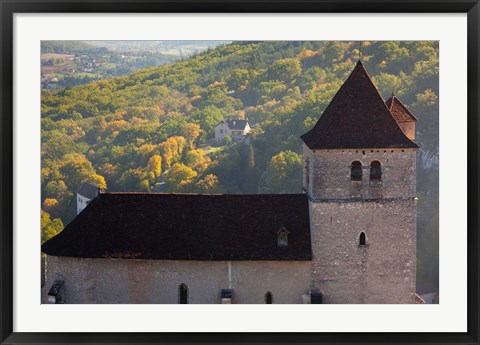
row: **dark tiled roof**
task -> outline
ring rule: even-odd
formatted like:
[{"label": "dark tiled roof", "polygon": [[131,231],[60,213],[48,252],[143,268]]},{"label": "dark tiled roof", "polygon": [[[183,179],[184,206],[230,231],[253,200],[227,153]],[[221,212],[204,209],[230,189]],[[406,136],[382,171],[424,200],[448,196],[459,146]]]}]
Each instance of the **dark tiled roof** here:
[{"label": "dark tiled roof", "polygon": [[87,198],[92,199],[96,197],[99,193],[99,188],[95,186],[88,183],[84,183],[77,192],[79,194]]},{"label": "dark tiled roof", "polygon": [[418,146],[405,135],[396,122],[377,90],[360,60],[348,78],[334,97],[312,130],[301,137],[307,146],[311,149],[367,148],[417,148]]},{"label": "dark tiled roof", "polygon": [[393,116],[398,123],[413,122],[417,121],[416,117],[406,108],[404,104],[400,102],[400,100],[395,96],[391,96],[386,102],[386,104],[390,111]]},{"label": "dark tiled roof", "polygon": [[226,123],[229,129],[232,130],[244,130],[248,122],[247,120],[235,119],[228,119],[220,122],[219,124],[224,123]]},{"label": "dark tiled roof", "polygon": [[[93,258],[126,258],[180,260],[310,260],[312,256],[310,238],[308,200],[305,194],[251,195],[211,195],[144,193],[102,193],[95,199],[59,234],[42,245],[42,251],[48,255]],[[277,247],[277,233],[283,225],[288,231],[288,247]]]}]

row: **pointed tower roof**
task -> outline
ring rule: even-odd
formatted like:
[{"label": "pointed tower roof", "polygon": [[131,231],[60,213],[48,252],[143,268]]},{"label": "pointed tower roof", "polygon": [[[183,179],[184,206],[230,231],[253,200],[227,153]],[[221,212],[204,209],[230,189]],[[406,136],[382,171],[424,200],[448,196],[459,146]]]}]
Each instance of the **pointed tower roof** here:
[{"label": "pointed tower roof", "polygon": [[370,78],[361,61],[358,61],[353,71],[334,97],[312,130],[300,137],[310,149],[371,148],[417,148],[418,146],[405,135],[398,125]]},{"label": "pointed tower roof", "polygon": [[397,122],[398,123],[412,122],[416,122],[417,120],[415,116],[409,111],[403,103],[401,103],[399,99],[394,95],[391,96],[386,102],[386,104],[390,111],[393,116]]}]

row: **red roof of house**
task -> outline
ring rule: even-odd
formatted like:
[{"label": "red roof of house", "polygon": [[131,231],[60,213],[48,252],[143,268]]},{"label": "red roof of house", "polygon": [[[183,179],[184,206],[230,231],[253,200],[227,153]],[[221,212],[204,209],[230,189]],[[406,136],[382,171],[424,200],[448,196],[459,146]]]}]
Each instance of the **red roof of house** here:
[{"label": "red roof of house", "polygon": [[363,148],[417,148],[418,146],[403,133],[378,91],[371,80],[361,61],[359,61],[348,78],[339,90],[321,116],[314,128],[305,134],[301,138],[310,149],[339,149],[344,148],[348,149]]},{"label": "red roof of house", "polygon": [[386,102],[386,104],[395,119],[398,123],[413,122],[417,121],[416,117],[408,110],[404,104],[400,102],[400,100],[395,96],[391,96]]}]

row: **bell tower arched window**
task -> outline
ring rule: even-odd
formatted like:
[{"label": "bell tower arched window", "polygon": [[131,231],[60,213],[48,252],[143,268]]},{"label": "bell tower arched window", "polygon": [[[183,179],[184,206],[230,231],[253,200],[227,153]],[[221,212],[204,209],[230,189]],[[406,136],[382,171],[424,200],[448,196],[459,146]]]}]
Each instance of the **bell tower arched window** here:
[{"label": "bell tower arched window", "polygon": [[357,161],[353,161],[351,165],[351,180],[354,181],[362,181],[362,166],[361,162]]},{"label": "bell tower arched window", "polygon": [[370,180],[373,181],[381,181],[382,172],[381,167],[381,165],[379,161],[374,161],[371,163],[370,170]]}]

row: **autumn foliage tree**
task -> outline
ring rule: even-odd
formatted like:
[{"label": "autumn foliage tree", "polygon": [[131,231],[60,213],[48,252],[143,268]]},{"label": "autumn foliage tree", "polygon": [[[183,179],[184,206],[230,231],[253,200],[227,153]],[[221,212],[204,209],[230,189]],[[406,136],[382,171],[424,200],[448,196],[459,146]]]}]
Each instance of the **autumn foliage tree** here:
[{"label": "autumn foliage tree", "polygon": [[283,151],[272,157],[267,167],[266,186],[269,192],[280,193],[287,193],[290,191],[300,191],[302,178],[302,172],[301,168],[302,164],[302,159],[300,155],[294,152],[287,150],[288,151]]},{"label": "autumn foliage tree", "polygon": [[162,169],[162,158],[158,155],[153,155],[149,160],[147,166],[147,170],[149,173],[153,173],[153,175],[156,179],[157,178],[161,175]]},{"label": "autumn foliage tree", "polygon": [[213,174],[208,174],[210,175],[207,175],[202,179],[197,182],[195,186],[195,191],[199,193],[208,194],[216,194],[221,193],[223,192],[223,188],[222,188],[217,176]]},{"label": "autumn foliage tree", "polygon": [[166,181],[168,185],[167,186],[168,190],[174,192],[183,192],[188,190],[188,186],[194,181],[194,179],[198,174],[191,168],[183,164],[179,163],[175,163],[168,172]]},{"label": "autumn foliage tree", "polygon": [[199,125],[195,123],[187,123],[181,128],[180,133],[186,139],[188,144],[192,147],[193,147],[195,141],[199,136],[201,132],[200,125]]}]

